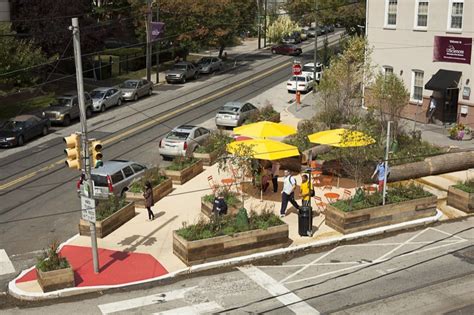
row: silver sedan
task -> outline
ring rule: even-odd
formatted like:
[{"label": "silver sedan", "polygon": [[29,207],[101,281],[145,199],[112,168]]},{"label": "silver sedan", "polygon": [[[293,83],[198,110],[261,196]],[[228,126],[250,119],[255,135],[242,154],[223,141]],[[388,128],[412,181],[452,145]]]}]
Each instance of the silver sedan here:
[{"label": "silver sedan", "polygon": [[153,91],[153,84],[146,80],[142,79],[140,80],[128,80],[123,83],[120,87],[124,100],[132,100],[136,101],[139,98],[146,95],[152,95]]},{"label": "silver sedan", "polygon": [[232,102],[228,102],[217,112],[215,120],[216,126],[235,127],[242,125],[245,120],[249,118],[252,114],[257,112],[258,110],[255,106],[250,103]]},{"label": "silver sedan", "polygon": [[217,71],[220,71],[222,68],[222,60],[216,57],[202,57],[197,63],[200,73],[207,74]]},{"label": "silver sedan", "polygon": [[97,88],[93,90],[90,94],[93,102],[93,111],[99,111],[104,112],[108,108],[115,105],[120,106],[122,103],[122,91],[116,88],[106,87],[100,87],[102,88]]},{"label": "silver sedan", "polygon": [[191,125],[182,125],[175,128],[170,132],[160,141],[159,146],[159,154],[165,159],[178,156],[191,156],[197,147],[201,145],[206,141],[210,134],[210,130],[205,128]]}]

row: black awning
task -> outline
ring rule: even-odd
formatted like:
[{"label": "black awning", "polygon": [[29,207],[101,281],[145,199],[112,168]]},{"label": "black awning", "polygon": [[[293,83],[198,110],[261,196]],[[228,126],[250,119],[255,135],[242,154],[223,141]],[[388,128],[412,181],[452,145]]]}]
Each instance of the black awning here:
[{"label": "black awning", "polygon": [[457,88],[461,78],[462,72],[446,70],[441,69],[434,75],[432,77],[425,85],[425,89],[437,91],[441,91],[452,88]]}]

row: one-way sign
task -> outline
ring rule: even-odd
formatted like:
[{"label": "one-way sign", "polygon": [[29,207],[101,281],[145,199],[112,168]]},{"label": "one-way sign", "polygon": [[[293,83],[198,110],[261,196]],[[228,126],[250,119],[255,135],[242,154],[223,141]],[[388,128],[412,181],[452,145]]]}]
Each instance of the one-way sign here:
[{"label": "one-way sign", "polygon": [[81,196],[81,200],[82,218],[83,219],[90,222],[96,222],[95,201],[94,199],[85,197],[86,196]]}]

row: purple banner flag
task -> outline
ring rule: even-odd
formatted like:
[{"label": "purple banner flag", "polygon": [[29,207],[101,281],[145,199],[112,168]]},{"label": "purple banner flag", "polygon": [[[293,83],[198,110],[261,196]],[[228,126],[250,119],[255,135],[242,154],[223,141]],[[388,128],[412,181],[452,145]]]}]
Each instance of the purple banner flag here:
[{"label": "purple banner flag", "polygon": [[458,37],[434,36],[434,42],[433,61],[437,61],[459,63],[471,64],[472,38],[462,37]]},{"label": "purple banner flag", "polygon": [[164,31],[165,25],[163,22],[151,22],[151,40],[154,41],[158,40],[162,35]]}]

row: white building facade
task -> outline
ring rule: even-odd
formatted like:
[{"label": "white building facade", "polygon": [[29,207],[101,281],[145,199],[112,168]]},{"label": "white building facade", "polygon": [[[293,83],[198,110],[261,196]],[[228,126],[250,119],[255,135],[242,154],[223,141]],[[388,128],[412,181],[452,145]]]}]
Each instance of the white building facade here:
[{"label": "white building facade", "polygon": [[405,117],[425,122],[431,95],[435,100],[436,105],[435,118],[439,121],[445,123],[462,122],[474,127],[474,97],[471,93],[472,81],[474,77],[473,67],[471,63],[472,41],[474,34],[474,0],[367,0],[367,35],[369,44],[373,50],[371,57],[373,65],[386,74],[392,72],[402,78],[410,94],[410,101],[404,113]]}]

